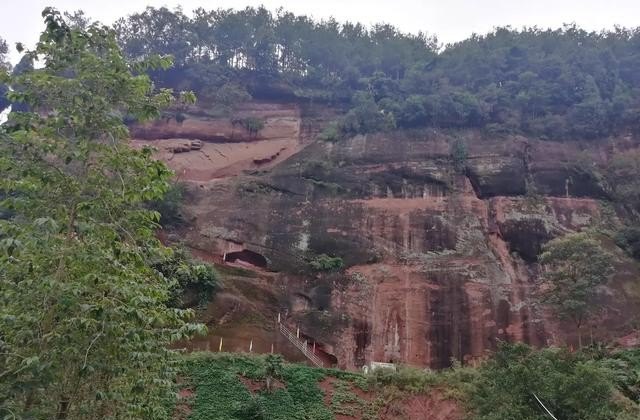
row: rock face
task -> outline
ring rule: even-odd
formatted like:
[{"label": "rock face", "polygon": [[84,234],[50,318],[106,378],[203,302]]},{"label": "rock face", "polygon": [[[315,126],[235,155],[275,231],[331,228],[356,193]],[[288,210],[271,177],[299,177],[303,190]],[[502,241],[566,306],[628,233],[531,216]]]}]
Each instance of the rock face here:
[{"label": "rock face", "polygon": [[[449,155],[451,138],[439,131],[399,132],[361,136],[331,144],[313,139],[326,114],[293,107],[266,105],[268,138],[218,142],[208,134],[223,125],[222,121],[201,122],[194,139],[203,140],[202,149],[176,155],[159,152],[188,185],[185,209],[190,225],[171,234],[211,261],[251,270],[251,277],[232,283],[208,313],[214,339],[195,342],[194,347],[217,347],[217,334],[239,342],[238,351],[252,338],[261,343],[258,351],[269,351],[270,344],[287,355],[296,353],[272,327],[278,313],[291,328],[300,327],[300,333],[328,363],[354,370],[372,361],[405,363],[436,368],[448,367],[453,360],[471,364],[496,346],[497,340],[522,341],[535,345],[577,343],[577,333],[535,302],[538,274],[537,258],[543,243],[559,235],[604,224],[620,224],[606,186],[575,158],[586,154],[594,164],[604,162],[607,153],[597,148],[579,152],[576,144],[544,142],[521,138],[490,140],[472,132],[460,133],[469,148],[465,171],[456,171]],[[628,335],[625,322],[640,297],[636,265],[611,248],[621,260],[619,273],[601,292],[602,310],[597,323],[582,332],[596,340]],[[309,263],[322,254],[343,258],[345,272],[316,272]],[[173,126],[155,125],[138,144],[160,144],[178,133]],[[231,293],[242,309],[222,314],[214,308],[228,302]],[[293,122],[285,128],[277,125],[286,117]]]}]

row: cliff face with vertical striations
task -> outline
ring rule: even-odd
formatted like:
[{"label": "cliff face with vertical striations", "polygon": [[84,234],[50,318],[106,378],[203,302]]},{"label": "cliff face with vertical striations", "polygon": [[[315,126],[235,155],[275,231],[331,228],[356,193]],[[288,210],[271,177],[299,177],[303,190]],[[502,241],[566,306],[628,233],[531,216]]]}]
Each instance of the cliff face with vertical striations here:
[{"label": "cliff face with vertical striations", "polygon": [[[540,267],[535,263],[542,245],[553,237],[578,230],[619,224],[625,214],[610,201],[608,187],[583,164],[606,164],[611,147],[635,147],[634,139],[620,139],[601,144],[557,143],[521,138],[490,139],[470,131],[448,133],[431,130],[374,134],[331,143],[314,140],[319,129],[331,116],[331,110],[304,109],[294,105],[254,103],[239,111],[237,117],[256,116],[265,121],[265,128],[254,136],[224,119],[191,114],[183,124],[162,122],[132,129],[135,145],[152,144],[158,148],[158,156],[174,168],[187,189],[184,210],[187,226],[169,232],[169,239],[185,242],[198,256],[221,265],[226,286],[202,317],[210,325],[211,337],[190,343],[195,348],[213,348],[223,336],[229,350],[244,350],[252,339],[255,352],[269,352],[271,345],[293,358],[300,357],[276,333],[272,325],[278,313],[318,350],[326,361],[352,370],[372,361],[401,362],[435,368],[446,367],[454,360],[471,363],[495,347],[498,340],[523,341],[537,346],[577,342],[576,332],[535,301]],[[640,297],[637,266],[605,239],[619,259],[615,278],[599,292],[602,308],[597,321],[582,332],[596,339],[615,339],[628,333],[626,321]],[[308,263],[322,253],[343,258],[346,269],[338,273],[316,272]],[[454,139],[462,139],[469,148],[464,170],[456,170],[449,153]]]}]

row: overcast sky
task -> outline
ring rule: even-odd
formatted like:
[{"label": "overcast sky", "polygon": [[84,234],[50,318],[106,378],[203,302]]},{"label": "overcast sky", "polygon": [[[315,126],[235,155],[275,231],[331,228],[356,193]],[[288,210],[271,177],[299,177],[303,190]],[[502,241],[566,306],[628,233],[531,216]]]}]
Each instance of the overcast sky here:
[{"label": "overcast sky", "polygon": [[43,27],[40,13],[45,6],[53,6],[62,11],[84,10],[87,15],[94,19],[109,24],[119,17],[144,9],[146,5],[174,7],[180,3],[186,13],[200,6],[208,9],[225,8],[242,8],[248,5],[256,6],[262,4],[273,10],[281,6],[298,14],[306,14],[318,18],[334,17],[341,21],[357,21],[367,24],[380,22],[391,23],[408,32],[424,32],[437,35],[438,39],[445,43],[459,41],[474,33],[486,33],[496,26],[510,25],[514,27],[530,26],[551,27],[556,28],[565,23],[576,23],[586,29],[598,30],[619,25],[629,27],[640,26],[640,0],[385,0],[179,0],[2,0],[0,6],[0,36],[9,42],[12,52],[11,58],[14,63],[18,57],[13,46],[18,41],[30,46],[34,43]]}]

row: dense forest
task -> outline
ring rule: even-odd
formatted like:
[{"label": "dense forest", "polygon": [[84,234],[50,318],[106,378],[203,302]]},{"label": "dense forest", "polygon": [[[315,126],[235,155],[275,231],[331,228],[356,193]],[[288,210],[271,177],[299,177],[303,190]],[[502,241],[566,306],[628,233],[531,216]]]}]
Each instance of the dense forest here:
[{"label": "dense forest", "polygon": [[153,78],[164,86],[193,90],[201,96],[226,104],[249,93],[256,98],[283,98],[330,101],[352,108],[338,126],[342,134],[377,131],[392,127],[482,127],[493,133],[519,132],[550,139],[599,138],[623,131],[640,129],[640,30],[618,28],[613,31],[587,32],[571,24],[556,30],[498,28],[486,35],[475,35],[464,41],[442,47],[434,37],[404,33],[393,26],[382,24],[368,28],[360,24],[340,23],[332,19],[320,21],[279,10],[275,15],[263,7],[238,10],[197,10],[190,16],[178,9],[152,8],[119,20],[115,25],[119,42],[128,58],[138,60],[153,54],[172,55],[176,63],[172,69],[153,73]]}]

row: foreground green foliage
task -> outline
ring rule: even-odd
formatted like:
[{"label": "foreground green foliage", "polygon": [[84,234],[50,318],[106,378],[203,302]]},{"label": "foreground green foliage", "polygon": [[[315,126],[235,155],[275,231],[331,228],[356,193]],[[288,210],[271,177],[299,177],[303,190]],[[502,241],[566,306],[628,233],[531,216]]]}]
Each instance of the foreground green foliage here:
[{"label": "foreground green foliage", "polygon": [[[618,351],[611,355],[606,355],[601,356],[602,364],[612,372],[615,383],[618,389],[628,398],[638,404],[640,404],[640,348],[629,349]],[[640,415],[640,406],[635,408]]]},{"label": "foreground green foliage", "polygon": [[614,384],[611,373],[600,363],[579,354],[571,354],[565,350],[555,349],[547,349],[536,351],[525,345],[502,345],[492,359],[482,367],[469,401],[479,420],[504,420],[509,419],[538,420],[549,419],[548,415],[536,400],[536,395],[550,411],[559,419],[574,420],[585,419],[596,420],[614,419],[623,411],[613,400]]},{"label": "foreground green foliage", "polygon": [[[44,66],[37,70],[27,69],[6,82],[17,88],[9,95],[12,102],[24,102],[33,112],[14,112],[0,133],[0,206],[9,217],[0,221],[0,418],[69,419],[159,419],[168,418],[175,370],[174,352],[168,349],[170,343],[204,331],[204,326],[190,323],[192,312],[169,307],[171,282],[151,267],[149,262],[168,253],[154,236],[159,214],[144,207],[147,201],[160,199],[167,190],[171,172],[161,163],[152,159],[150,150],[135,151],[126,144],[128,133],[121,116],[128,113],[142,120],[158,116],[161,108],[170,104],[174,96],[167,90],[155,94],[144,63],[129,67],[117,46],[112,30],[95,24],[85,30],[69,27],[57,12],[47,8],[43,13],[46,27],[35,50],[26,53],[31,60],[40,59]],[[155,60],[152,64],[167,65],[167,60]]]}]

